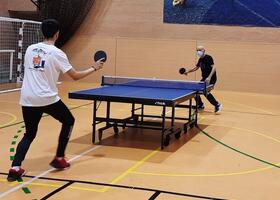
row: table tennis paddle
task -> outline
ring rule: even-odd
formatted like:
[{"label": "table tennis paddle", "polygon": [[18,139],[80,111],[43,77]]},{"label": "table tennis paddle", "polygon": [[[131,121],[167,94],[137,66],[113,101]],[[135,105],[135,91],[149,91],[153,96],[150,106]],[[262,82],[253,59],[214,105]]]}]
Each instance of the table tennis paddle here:
[{"label": "table tennis paddle", "polygon": [[95,62],[99,61],[106,62],[107,58],[107,55],[105,51],[101,50],[97,51],[94,55],[94,60]]},{"label": "table tennis paddle", "polygon": [[180,68],[179,71],[179,73],[183,75],[184,74],[188,71],[184,68]]}]

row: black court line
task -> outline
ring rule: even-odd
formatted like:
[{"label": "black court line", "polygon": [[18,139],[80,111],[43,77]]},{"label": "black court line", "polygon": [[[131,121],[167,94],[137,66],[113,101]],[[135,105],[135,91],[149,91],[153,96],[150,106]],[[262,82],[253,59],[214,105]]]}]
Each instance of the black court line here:
[{"label": "black court line", "polygon": [[45,197],[41,198],[41,200],[45,200],[49,198],[57,193],[61,191],[69,186],[75,182],[71,181],[67,183],[66,184],[58,188],[52,192],[46,195]]},{"label": "black court line", "polygon": [[149,199],[150,200],[155,200],[160,194],[160,192],[158,191],[154,193]]},{"label": "black court line", "polygon": [[[167,191],[149,188],[140,187],[134,186],[120,185],[114,184],[110,184],[97,182],[85,181],[79,180],[63,179],[44,177],[39,177],[38,179],[54,181],[62,182],[66,182],[69,183],[69,182],[85,184],[93,185],[106,186],[118,188],[133,189],[144,191],[155,192],[168,194],[173,195],[190,197],[199,199],[218,200],[225,200],[227,199],[213,197],[203,196],[190,194]],[[37,176],[24,175],[24,177],[31,178],[33,178]],[[1,173],[0,171],[0,175],[9,175],[6,173]],[[66,188],[61,188],[63,189],[67,188],[65,187]]]}]

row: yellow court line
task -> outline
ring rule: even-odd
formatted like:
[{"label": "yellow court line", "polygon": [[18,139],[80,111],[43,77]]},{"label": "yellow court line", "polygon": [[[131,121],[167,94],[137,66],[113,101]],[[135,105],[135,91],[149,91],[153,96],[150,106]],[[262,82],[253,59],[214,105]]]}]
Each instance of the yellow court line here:
[{"label": "yellow court line", "polygon": [[[146,161],[152,157],[159,152],[159,148],[150,153],[142,159],[136,163],[131,167],[119,176],[114,179],[114,180],[109,183],[110,184],[115,184],[120,181],[135,170],[140,166]],[[111,187],[110,186],[106,186],[101,190],[104,192],[108,191]]]},{"label": "yellow court line", "polygon": [[[115,184],[124,178],[131,173],[140,166],[146,161],[152,157],[159,152],[159,148],[156,150],[155,150],[136,163],[131,167],[119,176],[112,180],[109,184]],[[100,189],[89,188],[85,187],[71,186],[67,187],[73,189],[77,190],[90,191],[97,192],[101,192],[103,193],[108,191],[111,187],[112,186],[104,186]],[[27,184],[30,185],[38,186],[51,187],[58,188],[64,185],[54,184],[36,183],[32,182],[32,183]],[[9,184],[13,186],[20,184],[21,183],[15,182]],[[0,179],[0,182],[7,182],[7,180],[5,179]]]},{"label": "yellow court line", "polygon": [[[142,159],[136,163],[131,167],[119,176],[109,183],[110,184],[115,184],[124,178],[135,170],[140,166],[146,161],[152,157],[159,152],[159,148],[153,151]],[[104,186],[103,188],[99,189],[89,188],[85,187],[71,186],[67,187],[69,188],[79,190],[87,191],[100,192],[106,192],[112,187],[110,186]],[[62,186],[63,185],[54,184],[36,183],[33,182],[28,184],[28,185],[32,185],[48,187],[53,187],[58,188]],[[14,186],[21,183],[15,182],[14,182],[10,184],[13,186]],[[5,179],[0,179],[0,182],[7,182],[7,180]],[[204,117],[199,117],[198,121],[200,121],[204,119]]]},{"label": "yellow court line", "polygon": [[12,117],[11,121],[8,122],[4,124],[0,124],[0,128],[4,127],[13,123],[17,120],[17,117],[11,113],[5,112],[1,112],[0,110],[0,114],[4,114],[9,116]]},{"label": "yellow court line", "polygon": [[211,123],[207,125],[216,126],[222,127],[235,129],[243,131],[250,132],[256,135],[262,136],[263,137],[274,141],[278,143],[280,143],[280,140],[267,135],[261,133],[256,131],[244,128],[235,127],[233,126],[229,126],[221,125],[213,123]]},{"label": "yellow court line", "polygon": [[252,109],[263,112],[266,114],[274,115],[276,114],[269,111],[262,109],[251,106],[249,106],[245,104],[238,103],[226,100],[223,101],[228,102],[229,102],[229,103],[238,105]]},{"label": "yellow court line", "polygon": [[[28,185],[33,186],[38,186],[49,187],[58,188],[64,185],[65,184],[55,184],[41,183],[37,183],[31,182],[33,183],[29,183]],[[86,191],[99,192],[103,192],[99,190],[101,189],[88,188],[86,187],[70,186],[67,188],[78,190]],[[19,182],[15,182],[10,185],[13,186],[20,184]],[[5,179],[0,179],[0,182],[7,182],[7,180]]]},{"label": "yellow court line", "polygon": [[83,191],[98,192],[103,193],[103,190],[102,189],[98,189],[83,187],[73,186],[69,186],[69,188],[82,191]]},{"label": "yellow court line", "polygon": [[[173,173],[153,173],[147,172],[133,171],[135,170],[146,161],[160,151],[157,149],[146,156],[141,160],[136,163],[122,174],[109,183],[111,184],[115,184],[130,174],[146,175],[155,176],[176,177],[212,177],[227,176],[242,175],[254,173],[267,170],[275,167],[269,166],[261,168],[239,172],[219,173],[205,174],[199,173],[201,174],[192,174],[188,173],[188,174],[183,173],[179,174]],[[110,186],[104,186],[103,188],[99,189],[90,188],[84,187],[73,186],[69,186],[69,188],[77,190],[89,191],[96,192],[106,192],[112,187]],[[258,132],[243,128],[226,126],[214,124],[210,124],[210,125],[219,126],[237,129],[247,131],[267,138],[277,142],[280,143],[280,140],[271,137],[267,137],[267,136]],[[28,185],[33,185],[58,188],[62,186],[62,185],[53,184],[35,183],[31,183]],[[7,182],[6,179],[0,179],[0,182]],[[16,183],[12,183],[12,185],[20,184],[16,182],[14,182]],[[276,165],[280,166],[280,162],[274,165]],[[203,116],[199,121],[204,120]]]},{"label": "yellow court line", "polygon": [[[238,172],[221,173],[195,174],[187,174],[183,173],[179,174],[167,173],[156,173],[146,172],[136,171],[130,173],[134,174],[143,175],[157,176],[176,177],[212,177],[225,176],[242,175],[254,173],[258,172],[263,171],[274,168],[274,166],[268,166],[266,167],[260,168]],[[270,136],[265,135],[259,132],[248,129],[230,126],[227,126],[211,123],[207,125],[213,126],[217,126],[229,128],[246,131],[246,132],[250,132],[257,135],[261,136],[274,141],[278,143],[280,143],[280,140],[274,138]],[[280,166],[280,163],[276,163],[275,165]],[[203,120],[202,118],[200,121]]]},{"label": "yellow court line", "polygon": [[[268,166],[266,167],[255,169],[238,172],[220,173],[198,174],[194,174],[188,173],[190,174],[184,173],[179,174],[173,173],[155,173],[136,171],[130,173],[134,174],[143,175],[157,176],[174,177],[213,177],[230,176],[241,175],[250,174],[258,172],[267,170],[272,168],[276,168],[273,166]],[[280,163],[278,163],[274,165],[280,166]]]},{"label": "yellow court line", "polygon": [[[134,171],[146,161],[159,152],[159,148],[146,156],[141,160],[136,163],[131,167],[119,176],[109,183],[110,184],[115,184],[120,181],[128,175],[131,174],[148,175],[157,176],[178,177],[191,177],[189,176],[198,177],[209,177],[226,176],[241,175],[253,173],[263,171],[269,169],[274,168],[273,166],[269,166],[257,169],[243,171],[241,172],[220,173],[208,174],[183,174],[161,173],[154,173]],[[270,139],[280,144],[280,140],[274,138],[252,130],[236,127],[225,126],[214,124],[208,124],[210,125],[226,127],[242,130],[254,133],[254,134],[259,135],[268,139]],[[85,187],[69,186],[69,188],[79,190],[89,191],[100,192],[106,192],[112,187],[110,186],[104,186],[103,188],[99,189],[89,188]],[[58,188],[62,186],[62,185],[51,184],[37,183],[31,183],[28,185],[35,185],[49,187],[54,187]],[[240,105],[256,109],[256,110],[260,110],[270,114],[274,114],[273,113],[265,111],[261,109],[259,109],[241,104],[238,105]],[[201,121],[205,119],[205,117],[199,117],[198,121]],[[0,179],[0,182],[8,182],[4,179]],[[276,165],[280,166],[280,162],[274,165]],[[239,103],[234,103],[237,104]]]}]

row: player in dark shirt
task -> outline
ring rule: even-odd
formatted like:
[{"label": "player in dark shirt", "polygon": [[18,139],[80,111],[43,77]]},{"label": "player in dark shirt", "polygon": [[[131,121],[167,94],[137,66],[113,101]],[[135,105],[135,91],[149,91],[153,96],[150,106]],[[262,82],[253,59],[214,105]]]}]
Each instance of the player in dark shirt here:
[{"label": "player in dark shirt", "polygon": [[[209,55],[206,54],[203,46],[198,46],[197,49],[197,55],[199,58],[196,67],[184,73],[186,75],[191,72],[194,72],[200,68],[201,69],[202,77],[201,81],[205,81],[207,84],[211,84],[215,85],[215,84],[217,80],[216,67],[215,69],[213,58]],[[221,110],[222,106],[215,98],[211,93],[207,93],[206,97],[211,104],[215,107],[215,113],[219,113]],[[198,109],[202,110],[204,109],[204,105],[202,101],[200,96],[198,96],[196,100],[198,105]]]}]

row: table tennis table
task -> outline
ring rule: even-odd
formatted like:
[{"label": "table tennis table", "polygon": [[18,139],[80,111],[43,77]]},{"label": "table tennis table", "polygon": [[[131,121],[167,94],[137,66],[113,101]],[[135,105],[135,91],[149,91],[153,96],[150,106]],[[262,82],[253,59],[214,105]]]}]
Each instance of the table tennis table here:
[{"label": "table tennis table", "polygon": [[[173,136],[177,139],[181,137],[182,130],[186,133],[188,129],[193,127],[197,124],[198,112],[197,105],[193,99],[202,94],[207,94],[213,87],[213,85],[208,85],[204,82],[194,81],[181,81],[145,78],[140,78],[113,76],[103,76],[102,79],[101,87],[71,92],[69,94],[69,98],[75,99],[92,100],[93,104],[92,142],[95,143],[96,125],[102,123],[106,125],[98,129],[98,136],[99,142],[101,142],[103,131],[112,127],[115,134],[119,134],[119,127],[125,128],[127,127],[160,130],[161,136],[160,141],[161,149],[169,145],[171,137]],[[131,114],[124,118],[115,118],[111,117],[111,103],[116,102],[131,104]],[[158,115],[145,114],[145,106],[158,106],[162,107],[162,112]],[[106,102],[106,106],[105,117],[97,116],[98,102]],[[174,111],[178,108],[186,109],[186,117],[177,117]],[[175,120],[183,121],[183,127],[175,127]],[[171,116],[167,116],[166,111],[167,108],[171,108]]]}]

